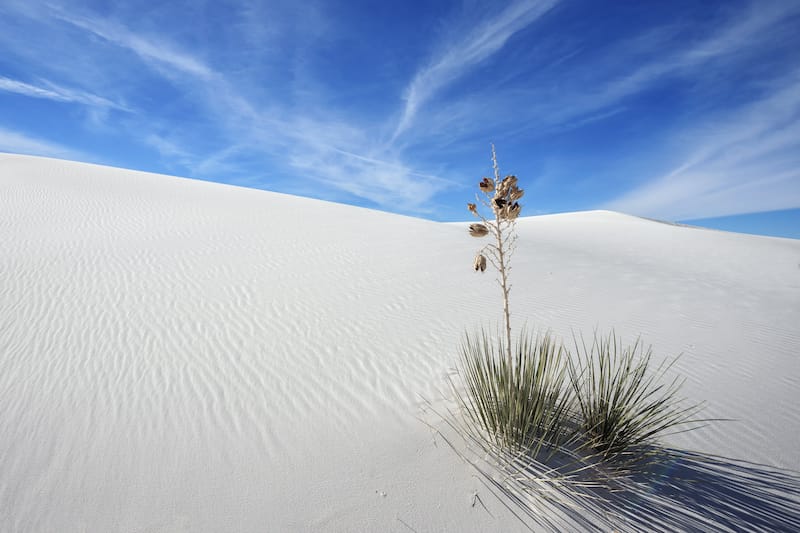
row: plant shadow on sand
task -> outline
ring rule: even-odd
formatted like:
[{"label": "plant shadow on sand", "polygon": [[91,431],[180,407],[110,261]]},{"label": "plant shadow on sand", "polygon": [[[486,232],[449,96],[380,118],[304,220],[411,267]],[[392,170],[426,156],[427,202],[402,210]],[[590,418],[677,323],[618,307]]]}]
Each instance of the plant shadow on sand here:
[{"label": "plant shadow on sand", "polygon": [[[537,487],[527,484],[521,492],[520,477],[510,484],[494,482],[493,492],[502,494],[519,506],[525,506],[523,513],[541,527],[550,530],[649,531],[762,531],[767,532],[800,531],[800,477],[797,473],[739,460],[673,449],[653,450],[657,455],[647,466],[621,475],[604,470],[602,464],[587,465],[576,472],[574,464],[566,468],[529,464],[528,468],[537,480]],[[542,481],[546,473],[557,478],[562,470],[569,472],[549,490]],[[532,506],[540,506],[544,501],[554,514],[532,511]]]},{"label": "plant shadow on sand", "polygon": [[600,507],[625,529],[665,531],[800,531],[800,476],[796,473],[745,461],[672,449],[659,450],[659,459],[640,472],[630,474],[618,482],[619,487],[596,489]]},{"label": "plant shadow on sand", "polygon": [[610,468],[601,461],[588,460],[579,453],[564,453],[564,447],[552,454],[540,453],[538,461],[522,455],[511,456],[468,431],[453,418],[444,416],[445,427],[432,428],[457,454],[477,471],[479,480],[527,529],[551,531],[761,531],[765,532],[800,531],[800,473],[741,460],[668,448],[650,447],[648,462],[623,472]]}]

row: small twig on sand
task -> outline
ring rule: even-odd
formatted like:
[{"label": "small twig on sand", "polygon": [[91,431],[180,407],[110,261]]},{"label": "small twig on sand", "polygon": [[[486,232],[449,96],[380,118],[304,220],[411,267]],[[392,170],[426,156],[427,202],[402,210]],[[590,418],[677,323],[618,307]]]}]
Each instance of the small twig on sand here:
[{"label": "small twig on sand", "polygon": [[415,533],[419,533],[417,531],[408,524],[398,517],[397,516],[397,520],[402,524]]},{"label": "small twig on sand", "polygon": [[479,502],[483,508],[488,514],[494,518],[494,516],[488,509],[480,497],[477,491],[473,493],[472,506],[473,507],[475,507],[476,503]]}]

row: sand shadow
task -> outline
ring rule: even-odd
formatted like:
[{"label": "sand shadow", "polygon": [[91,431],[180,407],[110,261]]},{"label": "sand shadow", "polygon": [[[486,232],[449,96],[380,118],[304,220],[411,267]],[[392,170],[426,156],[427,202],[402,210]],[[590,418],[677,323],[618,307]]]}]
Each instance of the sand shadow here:
[{"label": "sand shadow", "polygon": [[[582,496],[595,496],[586,499],[590,516],[602,517],[605,524],[595,524],[599,529],[611,525],[617,529],[636,531],[800,531],[800,477],[797,473],[739,460],[671,449],[659,450],[659,458],[644,470],[613,481],[606,487],[591,489]],[[584,515],[580,521],[585,527],[588,516]]]},{"label": "sand shadow", "polygon": [[646,464],[640,464],[623,475],[597,458],[588,457],[583,448],[563,445],[537,455],[522,453],[511,456],[481,436],[479,431],[462,424],[451,414],[442,418],[450,429],[429,425],[456,453],[476,470],[485,487],[530,531],[663,531],[800,532],[800,472],[731,458],[656,446],[648,447],[642,454],[650,458]]}]

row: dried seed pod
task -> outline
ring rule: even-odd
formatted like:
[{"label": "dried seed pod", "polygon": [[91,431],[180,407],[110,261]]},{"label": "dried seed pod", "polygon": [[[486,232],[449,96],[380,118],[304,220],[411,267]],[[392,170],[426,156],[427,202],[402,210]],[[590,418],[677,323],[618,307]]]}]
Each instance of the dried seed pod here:
[{"label": "dried seed pod", "polygon": [[474,223],[469,226],[469,232],[471,236],[476,237],[485,237],[488,233],[488,228],[484,224],[478,223]]},{"label": "dried seed pod", "polygon": [[515,201],[518,200],[524,196],[524,190],[516,187],[514,187],[511,191],[509,196],[511,201]]},{"label": "dried seed pod", "polygon": [[474,270],[483,272],[486,270],[487,262],[486,257],[479,253],[476,256],[474,262]]},{"label": "dried seed pod", "polygon": [[497,189],[497,196],[505,197],[516,188],[517,180],[516,176],[510,175],[504,178],[501,182]]},{"label": "dried seed pod", "polygon": [[495,189],[494,184],[492,180],[486,177],[485,176],[479,184],[479,189],[485,193],[489,193],[493,191]]},{"label": "dried seed pod", "polygon": [[468,210],[474,214],[477,214],[477,208],[476,204],[472,203],[468,203],[467,206],[468,206]]},{"label": "dried seed pod", "polygon": [[495,197],[492,202],[493,206],[493,209],[498,210],[498,209],[502,209],[507,203],[506,199],[501,197]]},{"label": "dried seed pod", "polygon": [[501,218],[508,220],[513,220],[517,218],[521,211],[521,205],[515,202],[507,206],[502,210],[501,214]]}]

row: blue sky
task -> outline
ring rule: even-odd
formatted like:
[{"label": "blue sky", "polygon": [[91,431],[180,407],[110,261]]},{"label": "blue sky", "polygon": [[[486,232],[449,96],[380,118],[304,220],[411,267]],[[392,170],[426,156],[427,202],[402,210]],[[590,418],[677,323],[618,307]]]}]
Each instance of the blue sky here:
[{"label": "blue sky", "polygon": [[779,223],[800,226],[800,5],[796,0],[657,1],[539,0],[502,2],[476,1],[185,1],[181,2],[52,0],[4,0],[0,5],[0,151],[36,154],[191,177],[320,198],[438,220],[468,220],[465,203],[473,199],[476,182],[491,171],[489,142],[495,142],[502,173],[516,173],[526,193],[523,215],[606,208],[674,222],[780,210],[790,214]]}]

